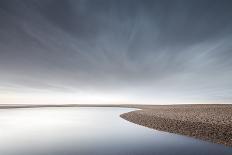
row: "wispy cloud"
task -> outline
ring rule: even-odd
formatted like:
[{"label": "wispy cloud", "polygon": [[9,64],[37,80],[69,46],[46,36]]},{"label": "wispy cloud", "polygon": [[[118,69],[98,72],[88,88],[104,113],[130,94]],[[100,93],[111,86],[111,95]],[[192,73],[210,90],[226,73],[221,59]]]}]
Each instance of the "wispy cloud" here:
[{"label": "wispy cloud", "polygon": [[51,0],[44,2],[36,0],[14,0],[10,2],[2,0],[0,4],[0,92],[25,93],[31,92],[40,93],[70,93],[76,94],[82,92],[86,94],[101,94],[107,93],[132,102],[139,101],[148,103],[167,102],[179,103],[184,102],[231,102],[232,76],[232,28],[232,19],[231,2],[225,0],[203,1],[151,1],[113,0],[89,1],[75,0],[57,1]]}]

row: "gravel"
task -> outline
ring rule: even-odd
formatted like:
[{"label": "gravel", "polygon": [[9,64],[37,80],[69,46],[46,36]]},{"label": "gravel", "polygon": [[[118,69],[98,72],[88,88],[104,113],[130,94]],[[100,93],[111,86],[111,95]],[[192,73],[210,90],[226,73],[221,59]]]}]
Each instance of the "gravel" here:
[{"label": "gravel", "polygon": [[136,108],[141,108],[142,110],[133,111],[128,113],[122,114],[121,117],[131,122],[151,128],[158,130],[184,135],[221,144],[227,145],[228,146],[232,146],[232,105],[172,105],[168,106],[133,106]]}]

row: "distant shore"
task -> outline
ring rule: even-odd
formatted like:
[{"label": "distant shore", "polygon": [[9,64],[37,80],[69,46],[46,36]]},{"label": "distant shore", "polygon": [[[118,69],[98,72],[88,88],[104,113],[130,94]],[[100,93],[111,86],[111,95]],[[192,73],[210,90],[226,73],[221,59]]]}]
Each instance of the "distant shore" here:
[{"label": "distant shore", "polygon": [[232,146],[232,104],[224,105],[162,105],[113,105],[104,105],[106,104],[98,105],[90,104],[86,105],[82,104],[51,105],[19,105],[0,105],[0,109],[23,108],[31,108],[54,107],[114,107],[133,108],[142,109],[126,113],[120,115],[120,117],[133,123],[137,124],[154,129],[188,136],[193,137],[204,140],[210,141],[215,143],[222,144],[229,146]]},{"label": "distant shore", "polygon": [[209,141],[220,144],[223,144],[227,146],[232,146],[232,105],[171,105],[169,106],[136,106],[137,108],[141,108],[142,110],[133,111],[120,115],[122,118],[131,122],[154,129],[188,136],[193,137],[200,139]]},{"label": "distant shore", "polygon": [[0,109],[8,109],[23,108],[36,108],[51,107],[125,107],[121,105],[107,104],[108,105],[104,104],[56,104],[58,105],[50,104],[34,104],[36,105],[28,104],[0,104]]}]

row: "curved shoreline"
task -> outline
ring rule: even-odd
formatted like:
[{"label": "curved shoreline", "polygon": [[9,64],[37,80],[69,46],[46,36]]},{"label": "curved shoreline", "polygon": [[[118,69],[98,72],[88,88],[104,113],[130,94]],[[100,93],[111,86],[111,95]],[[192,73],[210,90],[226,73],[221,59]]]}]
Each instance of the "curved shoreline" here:
[{"label": "curved shoreline", "polygon": [[122,118],[133,123],[157,130],[178,134],[196,138],[199,139],[209,141],[214,143],[223,144],[227,146],[232,146],[232,105],[192,105],[188,106],[182,105],[176,106],[153,106],[145,109],[139,110],[134,111],[122,114],[119,116]]},{"label": "curved shoreline", "polygon": [[114,107],[131,108],[142,109],[140,110],[132,111],[127,113],[121,114],[120,117],[130,122],[150,128],[162,131],[183,135],[209,141],[216,143],[221,144],[232,147],[232,104],[225,104],[197,105],[90,105],[67,104],[65,105],[0,105],[0,109],[30,108],[56,107]]}]

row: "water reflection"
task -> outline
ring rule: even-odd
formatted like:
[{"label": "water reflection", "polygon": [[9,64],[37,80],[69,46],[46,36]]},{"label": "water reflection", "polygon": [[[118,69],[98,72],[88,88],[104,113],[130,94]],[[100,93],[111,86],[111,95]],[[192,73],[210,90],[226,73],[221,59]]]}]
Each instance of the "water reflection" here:
[{"label": "water reflection", "polygon": [[161,155],[172,155],[176,154],[193,155],[197,154],[226,155],[232,155],[232,148],[206,142],[186,137],[153,130],[125,121],[118,116],[122,113],[127,112],[134,109],[118,108],[35,108],[33,109],[0,109],[0,154],[3,155],[121,155],[126,155],[130,154],[135,155],[142,155],[140,154],[152,155],[156,154]]}]

